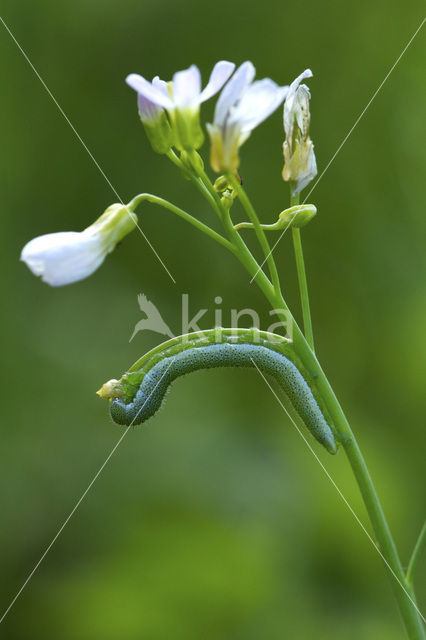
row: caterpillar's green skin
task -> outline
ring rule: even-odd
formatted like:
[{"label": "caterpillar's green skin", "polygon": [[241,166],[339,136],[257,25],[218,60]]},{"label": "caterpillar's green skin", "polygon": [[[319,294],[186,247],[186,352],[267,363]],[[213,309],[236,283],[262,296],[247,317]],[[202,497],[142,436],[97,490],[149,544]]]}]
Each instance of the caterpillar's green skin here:
[{"label": "caterpillar's green skin", "polygon": [[162,344],[145,355],[130,368],[119,381],[110,381],[104,385],[99,393],[103,397],[112,400],[110,410],[113,420],[119,424],[129,425],[144,422],[160,408],[167,388],[176,378],[196,370],[217,367],[258,367],[262,373],[274,378],[284,392],[289,403],[315,438],[331,453],[335,453],[337,448],[333,432],[325,417],[313,382],[294,352],[291,341],[277,335],[255,329],[215,329],[177,337]]}]

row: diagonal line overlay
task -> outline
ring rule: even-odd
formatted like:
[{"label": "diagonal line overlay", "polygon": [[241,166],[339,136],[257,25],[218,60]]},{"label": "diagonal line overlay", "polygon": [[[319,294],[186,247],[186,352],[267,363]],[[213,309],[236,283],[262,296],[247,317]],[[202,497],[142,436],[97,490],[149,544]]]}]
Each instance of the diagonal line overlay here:
[{"label": "diagonal line overlay", "polygon": [[[0,21],[39,80],[59,111],[97,168],[121,204],[125,204],[115,188],[78,132],[63,109],[60,105],[51,91],[10,29],[4,20],[2,16],[0,16]],[[136,223],[137,228],[152,251],[173,282],[176,285],[176,281],[155,249],[138,223]]]},{"label": "diagonal line overlay", "polygon": [[132,421],[123,433],[83,493],[61,526],[24,582],[0,618],[0,624],[1,624],[37,570],[76,511],[113,455],[125,437],[149,399],[165,376],[173,363],[174,359],[173,357],[166,370],[157,383],[141,407]]},{"label": "diagonal line overlay", "polygon": [[[422,28],[426,20],[425,16],[403,49],[366,105],[352,126],[323,170],[303,201],[302,204],[305,204],[308,199],[334,161],[349,138],[371,105],[398,64]],[[250,281],[250,285],[252,283],[261,269],[275,249],[290,226],[296,213],[295,213],[282,232]]]},{"label": "diagonal line overlay", "polygon": [[285,412],[310,451],[341,498],[363,531],[392,574],[395,579],[415,608],[417,612],[426,624],[426,620],[416,603],[385,557],[359,517],[342,492],[320,459],[315,451],[286,408],[267,379],[257,365],[253,359],[251,359],[253,364],[275,397],[282,408]]}]

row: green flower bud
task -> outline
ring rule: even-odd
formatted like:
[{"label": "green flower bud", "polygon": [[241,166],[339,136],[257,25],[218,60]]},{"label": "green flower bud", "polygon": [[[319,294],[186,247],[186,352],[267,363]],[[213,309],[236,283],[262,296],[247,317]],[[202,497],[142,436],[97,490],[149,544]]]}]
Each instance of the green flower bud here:
[{"label": "green flower bud", "polygon": [[316,215],[317,211],[316,207],[313,205],[298,205],[285,210],[279,214],[279,220],[277,224],[278,229],[284,229],[290,226],[298,228],[305,226]]},{"label": "green flower bud", "polygon": [[214,184],[214,188],[216,192],[221,193],[223,192],[229,188],[229,182],[226,176],[222,175],[217,178]]},{"label": "green flower bud", "polygon": [[199,108],[194,109],[188,108],[176,109],[169,113],[173,129],[175,145],[177,149],[182,150],[200,149],[204,141],[204,135],[200,125],[199,112]]},{"label": "green flower bud", "polygon": [[173,145],[173,132],[166,114],[163,110],[154,122],[143,120],[142,121],[148,139],[154,151],[160,154],[165,154],[170,150]]},{"label": "green flower bud", "polygon": [[[171,142],[165,134],[166,130],[162,128],[154,133],[155,145],[162,149],[165,148],[165,139],[169,142],[169,149],[172,143],[181,151],[186,150],[198,149],[204,141],[204,136],[199,119],[200,105],[219,91],[233,72],[235,65],[227,61],[219,61],[213,68],[209,81],[202,91],[201,86],[201,77],[199,69],[194,65],[185,70],[176,72],[173,76],[173,80],[168,83],[162,80],[157,76],[149,83],[144,77],[137,74],[130,74],[125,80],[138,94],[138,102],[142,120],[146,125],[148,121],[157,121],[158,112],[163,109],[167,111],[173,131],[173,141]],[[151,131],[149,136],[152,143]]]},{"label": "green flower bud", "polygon": [[[316,214],[317,210],[314,205],[304,204],[289,208],[280,213],[277,222],[272,224],[260,224],[261,228],[267,231],[275,231],[284,230],[291,226],[298,228],[305,226]],[[234,229],[239,230],[245,228],[253,229],[254,227],[251,222],[242,222],[234,225]]]}]

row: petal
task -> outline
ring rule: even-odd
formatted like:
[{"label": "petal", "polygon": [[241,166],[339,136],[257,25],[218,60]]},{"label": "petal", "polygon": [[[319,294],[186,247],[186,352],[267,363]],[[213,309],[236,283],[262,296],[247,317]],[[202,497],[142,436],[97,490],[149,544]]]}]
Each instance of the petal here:
[{"label": "petal", "polygon": [[243,131],[248,132],[252,130],[268,117],[283,101],[289,90],[288,86],[281,87],[269,78],[265,78],[252,84],[244,93],[239,103],[233,111],[230,119],[233,122],[238,120]]},{"label": "petal", "polygon": [[[301,74],[291,83],[284,106],[283,115],[284,128],[287,140],[292,137],[295,116],[297,119],[297,98],[299,86],[302,81],[303,80],[313,76],[311,69],[307,69]],[[308,87],[305,85],[301,85],[307,93],[308,100],[310,97],[310,93]],[[298,119],[300,120],[300,115]]]},{"label": "petal", "polygon": [[137,92],[155,104],[156,104],[165,108],[169,108],[173,107],[173,102],[158,86],[154,86],[144,78],[137,74],[129,74],[126,79],[126,83]]},{"label": "petal", "polygon": [[200,102],[206,101],[218,92],[229,78],[235,69],[235,64],[227,61],[219,61],[214,67],[211,73],[208,83],[200,95]]},{"label": "petal", "polygon": [[183,107],[195,106],[199,104],[201,89],[201,75],[197,66],[191,65],[188,69],[181,71],[175,73],[173,77],[173,98],[174,106]]},{"label": "petal", "polygon": [[141,121],[149,123],[154,123],[163,111],[163,109],[140,93],[138,93],[138,110],[140,115]]},{"label": "petal", "polygon": [[296,91],[302,80],[312,77],[313,77],[313,73],[310,69],[306,69],[291,83],[290,88],[289,95],[296,92]]},{"label": "petal", "polygon": [[60,232],[37,237],[26,244],[21,253],[21,258],[35,275],[41,276],[43,281],[53,286],[63,286],[83,279],[91,275],[102,263],[106,254],[105,247],[98,237],[80,232]]},{"label": "petal", "polygon": [[315,155],[313,145],[311,141],[309,144],[308,155],[306,161],[305,171],[299,176],[293,189],[293,195],[295,195],[301,191],[314,179],[317,174],[317,167]]},{"label": "petal", "polygon": [[230,108],[240,97],[244,91],[250,84],[253,80],[255,76],[255,66],[249,61],[245,61],[236,71],[221,93],[216,105],[214,117],[214,123],[219,126],[223,126],[228,114]]},{"label": "petal", "polygon": [[294,103],[294,116],[298,127],[303,137],[307,137],[309,133],[310,119],[309,101],[311,96],[308,87],[303,84],[299,85]]},{"label": "petal", "polygon": [[168,89],[169,84],[165,81],[159,78],[159,76],[155,76],[152,81],[152,86],[155,88],[159,89],[166,97],[170,98],[169,92]]}]

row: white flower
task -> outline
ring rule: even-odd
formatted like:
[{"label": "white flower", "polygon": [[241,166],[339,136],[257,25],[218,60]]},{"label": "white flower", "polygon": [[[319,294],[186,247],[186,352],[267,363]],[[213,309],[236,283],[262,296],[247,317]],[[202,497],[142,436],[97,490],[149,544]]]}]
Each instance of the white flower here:
[{"label": "white flower", "polygon": [[211,141],[211,163],[214,170],[218,172],[225,171],[236,172],[239,165],[238,149],[248,138],[252,130],[268,117],[282,103],[289,89],[287,86],[281,87],[268,78],[253,82],[255,75],[255,68],[251,62],[246,61],[237,70],[222,92],[216,104],[213,124],[207,125]]},{"label": "white flower", "polygon": [[107,254],[111,252],[122,238],[136,227],[136,215],[132,213],[123,204],[113,204],[90,226],[81,232],[61,232],[43,235],[35,238],[26,244],[21,253],[21,258],[36,276],[41,276],[43,281],[52,286],[63,286],[83,279],[91,275],[103,262]]},{"label": "white flower", "polygon": [[144,122],[155,122],[163,109],[167,110],[172,123],[175,128],[177,147],[182,148],[197,148],[202,145],[203,135],[199,123],[199,113],[200,105],[218,92],[229,78],[235,67],[233,63],[226,61],[219,61],[213,68],[208,83],[205,88],[201,90],[201,75],[197,66],[191,65],[188,69],[176,72],[170,84],[156,76],[151,83],[138,74],[130,74],[126,79],[127,84],[138,92],[138,101],[141,117]]},{"label": "white flower", "polygon": [[219,91],[231,75],[235,67],[234,63],[226,61],[219,61],[213,68],[209,81],[205,88],[201,91],[201,75],[197,65],[191,65],[188,69],[176,72],[173,77],[170,90],[168,83],[162,80],[158,76],[153,79],[152,83],[148,82],[144,77],[137,74],[130,74],[126,79],[127,83],[142,96],[158,107],[162,107],[168,110],[187,108],[197,109],[201,103],[207,100]]},{"label": "white flower", "polygon": [[296,195],[317,175],[317,167],[313,144],[309,137],[310,119],[310,112],[309,107],[310,93],[308,87],[300,82],[305,79],[313,76],[311,69],[307,69],[298,76],[290,86],[284,105],[283,116],[285,135],[286,139],[283,146],[285,164],[283,170],[283,179],[292,183],[292,194]]}]

